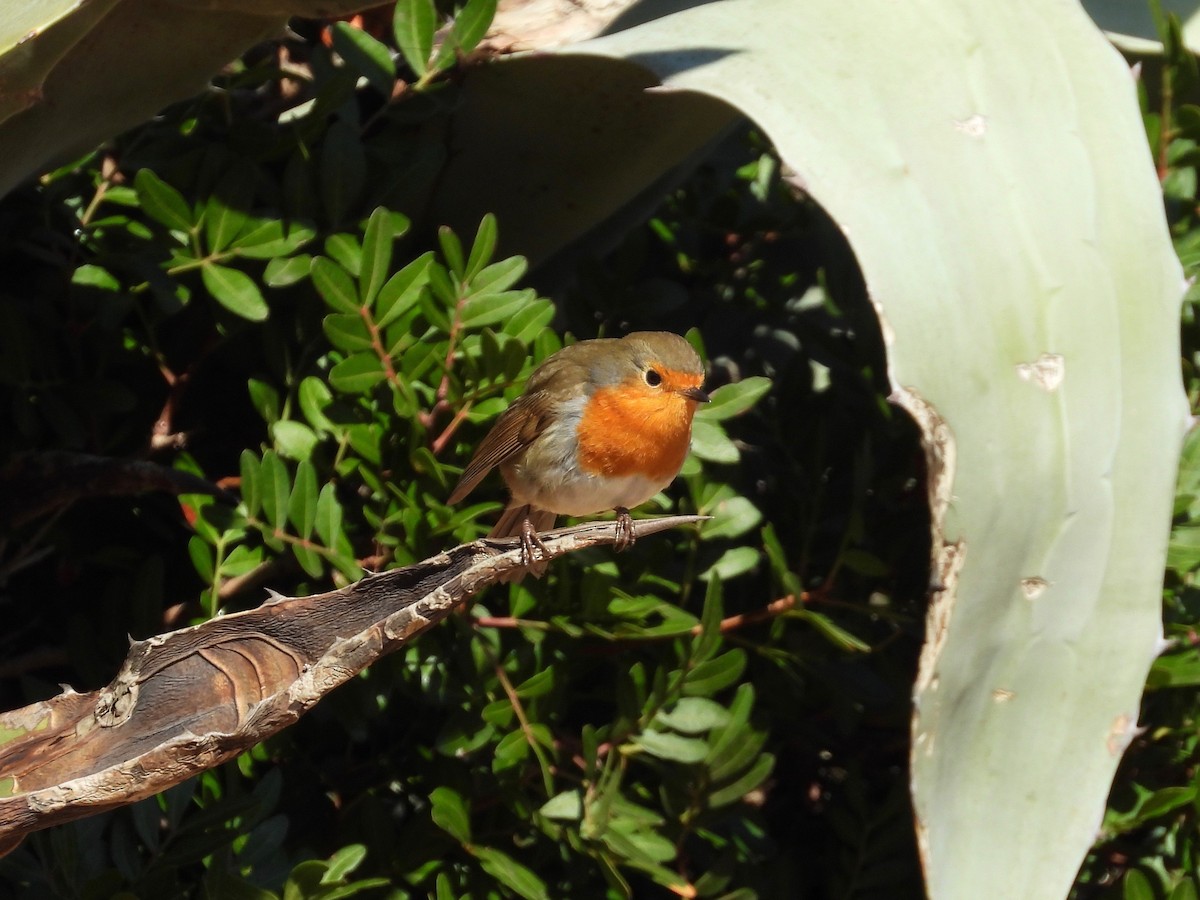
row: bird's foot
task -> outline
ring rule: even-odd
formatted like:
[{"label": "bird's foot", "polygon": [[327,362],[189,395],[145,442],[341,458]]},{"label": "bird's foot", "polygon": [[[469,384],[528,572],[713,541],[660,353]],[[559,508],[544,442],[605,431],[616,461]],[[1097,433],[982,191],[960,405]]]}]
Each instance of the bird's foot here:
[{"label": "bird's foot", "polygon": [[622,552],[632,548],[636,540],[636,536],[633,526],[633,521],[627,508],[619,507],[615,510],[617,515],[616,524],[616,538],[614,542],[614,549],[618,552]]},{"label": "bird's foot", "polygon": [[[521,549],[521,564],[530,570],[536,576],[544,572],[550,557],[549,550],[540,538],[531,521],[527,518],[522,521],[520,537]],[[540,553],[541,559],[537,559],[535,549]]]}]

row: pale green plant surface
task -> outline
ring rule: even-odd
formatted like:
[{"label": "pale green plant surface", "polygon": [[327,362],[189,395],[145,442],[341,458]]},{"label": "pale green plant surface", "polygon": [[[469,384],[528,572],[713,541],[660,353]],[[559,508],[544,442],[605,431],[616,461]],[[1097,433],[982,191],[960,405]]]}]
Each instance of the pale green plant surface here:
[{"label": "pale green plant surface", "polygon": [[1134,730],[1146,671],[1161,646],[1159,595],[1178,451],[1186,414],[1177,368],[1181,273],[1168,238],[1128,70],[1077,6],[944,4],[935,29],[924,12],[890,4],[706,4],[575,49],[650,64],[670,88],[698,90],[738,107],[765,129],[804,186],[849,235],[883,324],[895,397],[922,423],[930,456],[938,586],[915,696],[913,787],[928,885],[932,897],[1062,897],[1096,833],[1116,763]]}]

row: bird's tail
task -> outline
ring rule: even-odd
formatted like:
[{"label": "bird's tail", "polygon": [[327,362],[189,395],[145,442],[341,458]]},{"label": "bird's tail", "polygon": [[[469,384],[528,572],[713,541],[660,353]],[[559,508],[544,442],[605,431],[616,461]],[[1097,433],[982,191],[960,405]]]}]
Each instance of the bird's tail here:
[{"label": "bird's tail", "polygon": [[533,506],[529,504],[519,504],[514,501],[507,506],[496,524],[486,536],[490,538],[501,538],[521,535],[523,521],[528,518],[536,532],[540,533],[552,529],[556,520],[556,514]]}]

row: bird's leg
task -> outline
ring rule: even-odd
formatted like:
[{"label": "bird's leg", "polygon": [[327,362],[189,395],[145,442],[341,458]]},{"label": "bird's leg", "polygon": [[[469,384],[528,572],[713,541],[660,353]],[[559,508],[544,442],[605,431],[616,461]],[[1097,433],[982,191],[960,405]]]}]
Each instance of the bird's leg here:
[{"label": "bird's leg", "polygon": [[636,538],[633,526],[633,521],[627,508],[617,507],[615,511],[617,515],[616,524],[616,539],[614,543],[615,551],[622,552],[628,550],[634,545]]},{"label": "bird's leg", "polygon": [[528,568],[534,569],[536,561],[534,551],[535,547],[540,552],[543,563],[550,559],[550,552],[538,535],[530,519],[527,517],[522,521],[520,539],[522,552],[521,563]]}]

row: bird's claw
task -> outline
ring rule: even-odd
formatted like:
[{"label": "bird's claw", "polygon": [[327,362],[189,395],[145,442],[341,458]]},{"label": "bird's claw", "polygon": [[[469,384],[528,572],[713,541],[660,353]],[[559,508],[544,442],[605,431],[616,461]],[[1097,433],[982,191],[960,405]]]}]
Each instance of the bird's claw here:
[{"label": "bird's claw", "polygon": [[617,514],[616,525],[616,537],[614,543],[614,549],[618,552],[629,550],[634,545],[636,538],[632,518],[627,508],[620,507],[615,510]]},{"label": "bird's claw", "polygon": [[[527,517],[522,523],[520,536],[521,552],[521,564],[536,576],[545,571],[548,562],[550,558],[550,552],[537,533],[531,521]],[[541,560],[536,559],[535,548],[540,554]]]}]

